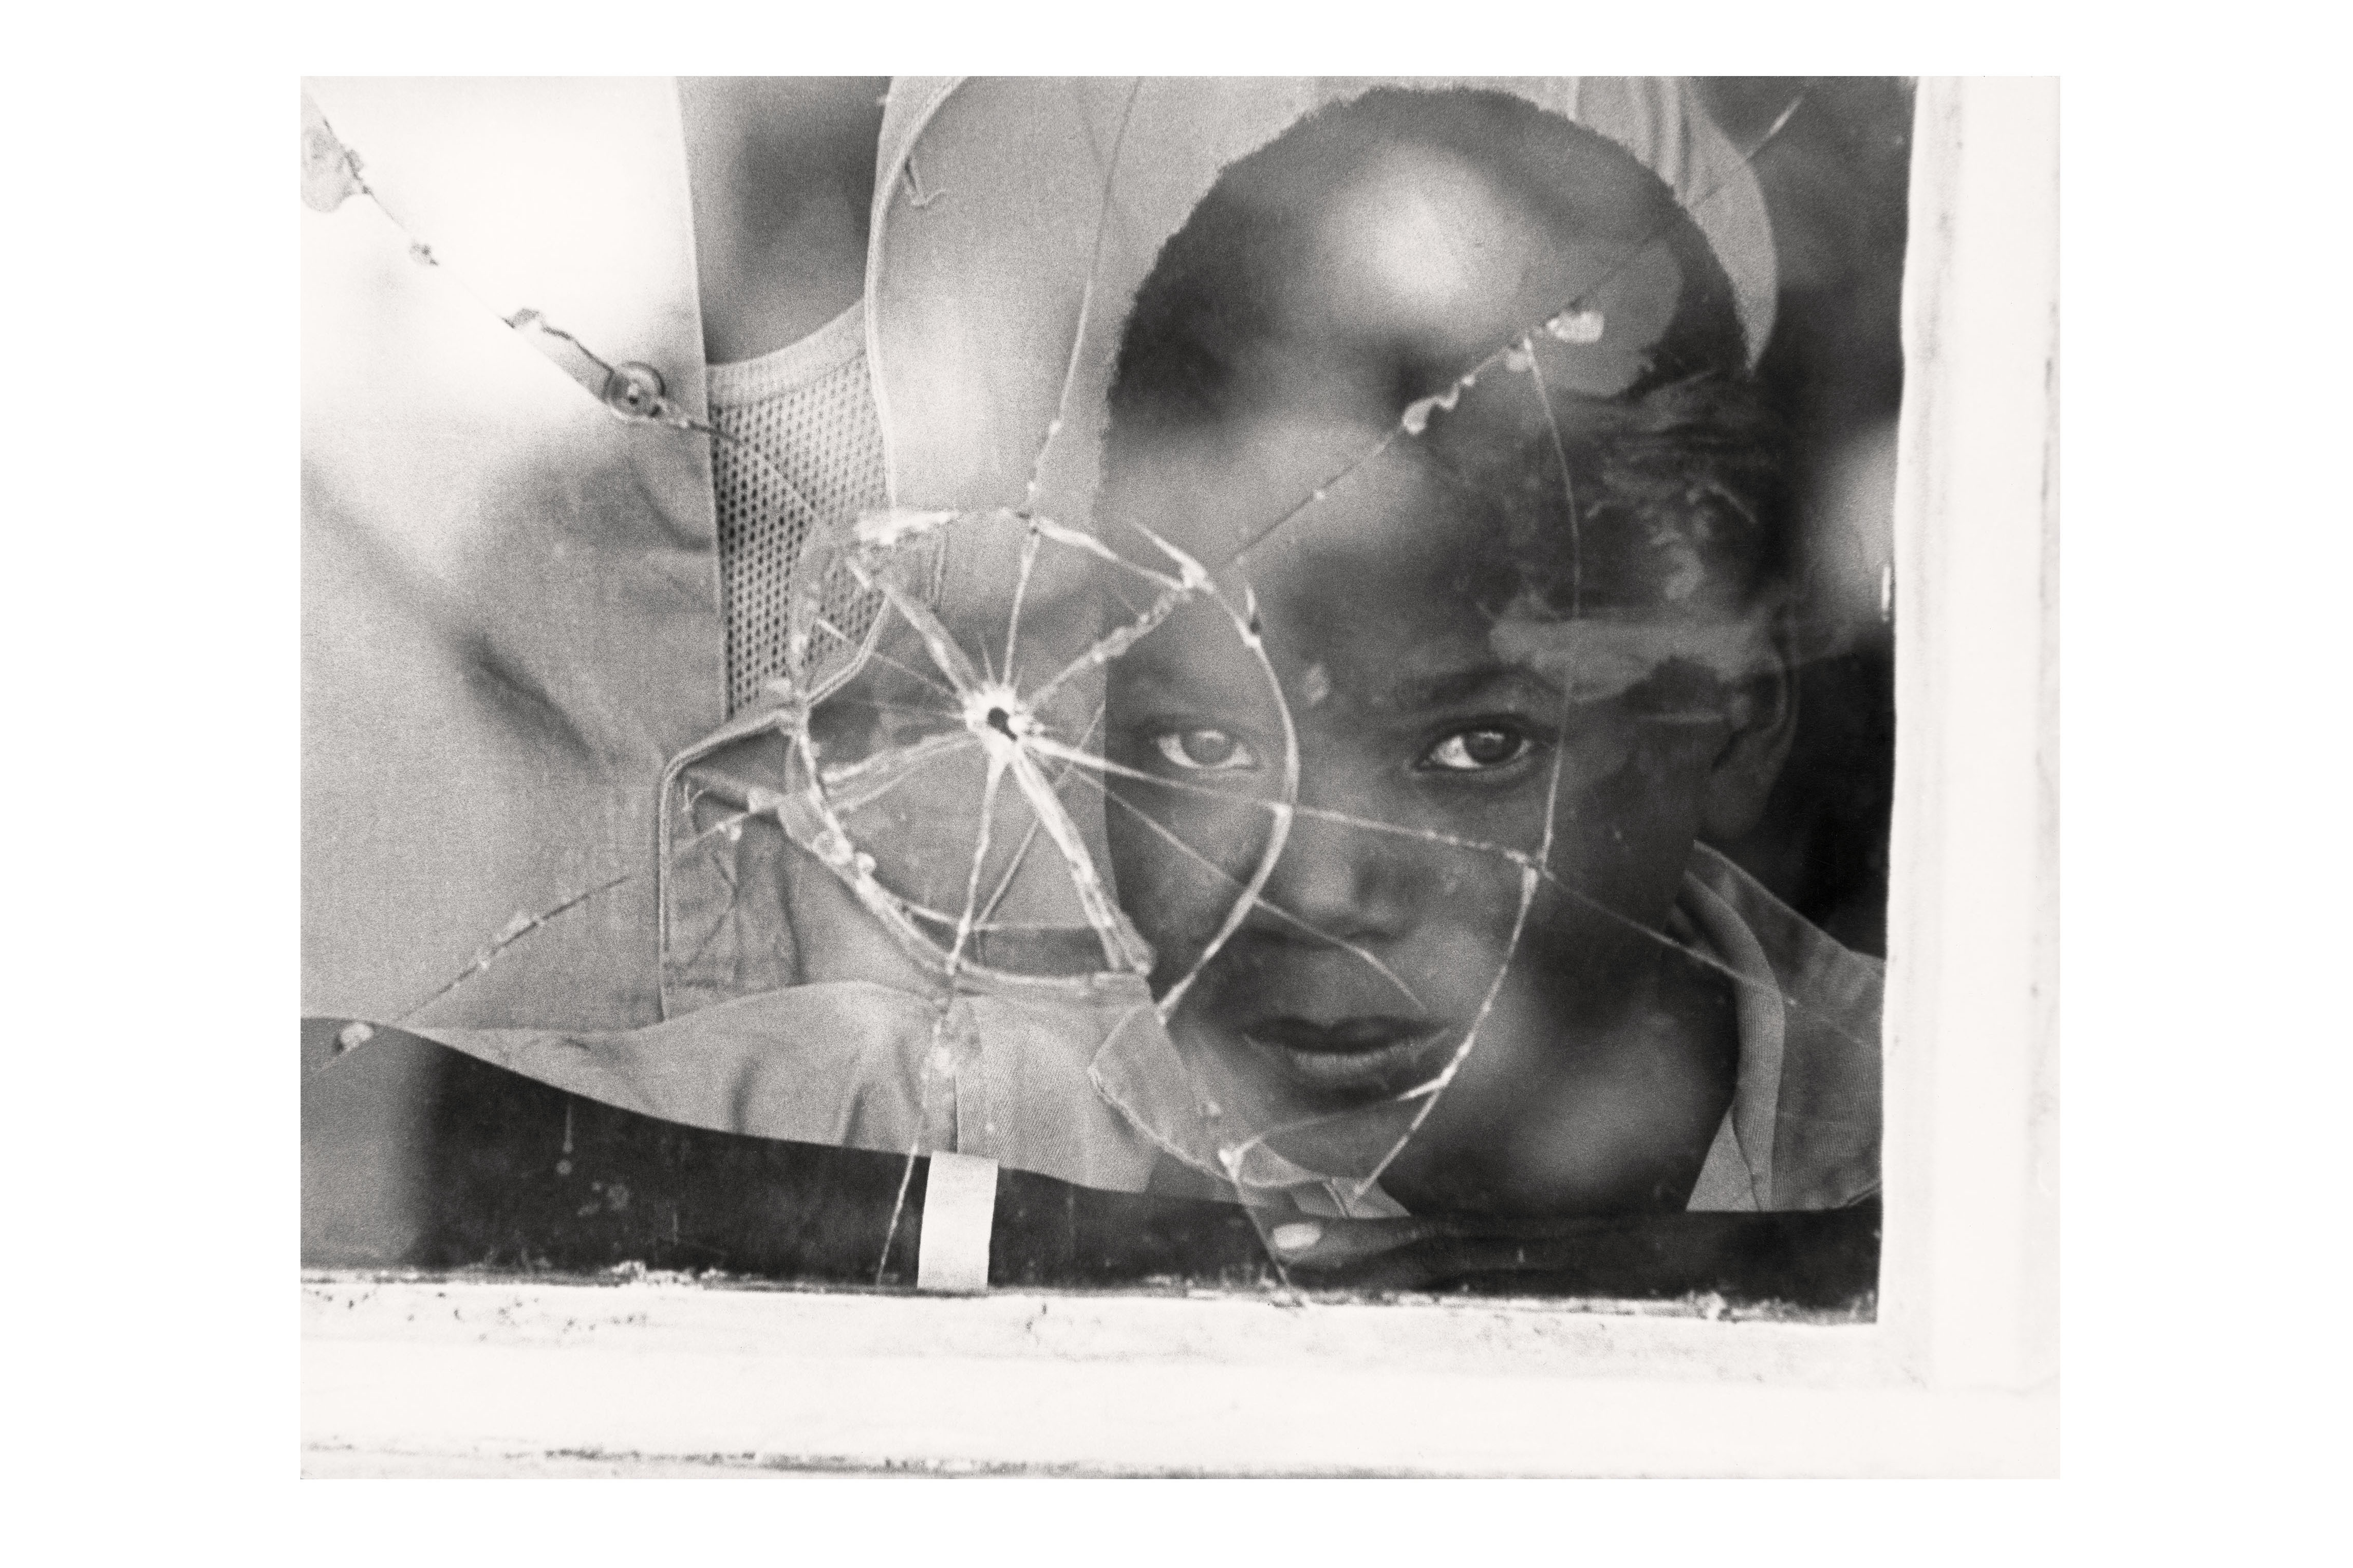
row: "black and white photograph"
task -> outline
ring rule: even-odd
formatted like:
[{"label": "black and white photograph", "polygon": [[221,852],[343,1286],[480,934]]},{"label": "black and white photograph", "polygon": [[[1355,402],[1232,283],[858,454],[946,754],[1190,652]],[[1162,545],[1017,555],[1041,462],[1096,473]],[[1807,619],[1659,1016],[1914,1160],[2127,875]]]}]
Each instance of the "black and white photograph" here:
[{"label": "black and white photograph", "polygon": [[[1883,77],[318,77],[300,91],[301,1215],[304,1476],[2055,1474],[2056,1399],[2005,1406],[1970,1440],[1764,1436],[1787,1418],[1763,1404],[1635,1441],[1544,1404],[1546,1378],[1633,1403],[1653,1375],[1767,1390],[2042,1388],[2055,1376],[2055,745],[2056,83]],[[1221,1382],[1290,1380],[1315,1420],[1232,1421]],[[1423,1422],[1360,1420],[1404,1374],[1454,1377]]]},{"label": "black and white photograph", "polygon": [[2349,1381],[2333,1198],[2353,1058],[2342,1014],[2345,603],[2353,548],[2333,486],[2353,317],[2333,305],[2341,83],[2325,16],[2273,5],[2137,16],[2090,5],[1282,6],[339,5],[28,13],[9,123],[14,790],[7,1411],[13,1554],[30,1562],[1129,1563],[2234,1563],[2327,1561]]}]

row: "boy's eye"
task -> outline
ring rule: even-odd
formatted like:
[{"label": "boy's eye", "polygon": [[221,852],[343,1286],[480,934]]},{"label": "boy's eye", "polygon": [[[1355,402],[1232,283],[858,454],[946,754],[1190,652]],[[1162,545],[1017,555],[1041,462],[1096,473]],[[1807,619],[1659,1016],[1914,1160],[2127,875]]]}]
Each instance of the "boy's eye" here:
[{"label": "boy's eye", "polygon": [[1256,767],[1256,758],[1241,742],[1225,731],[1207,728],[1166,732],[1155,736],[1155,742],[1161,755],[1176,767],[1196,771],[1233,771]]},{"label": "boy's eye", "polygon": [[1485,771],[1507,765],[1525,754],[1530,742],[1516,730],[1502,727],[1483,726],[1458,731],[1443,739],[1424,754],[1420,766],[1444,771],[1460,772]]}]

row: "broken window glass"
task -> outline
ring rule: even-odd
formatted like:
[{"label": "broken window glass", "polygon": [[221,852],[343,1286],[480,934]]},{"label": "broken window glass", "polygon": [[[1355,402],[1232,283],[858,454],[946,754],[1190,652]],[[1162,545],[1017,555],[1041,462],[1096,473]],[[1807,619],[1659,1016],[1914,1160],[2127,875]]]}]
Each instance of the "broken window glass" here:
[{"label": "broken window glass", "polygon": [[[493,310],[625,424],[712,454],[774,557],[753,595],[713,532],[710,577],[729,583],[724,715],[648,778],[657,855],[517,913],[415,1006],[310,1032],[321,1074],[398,1057],[439,1065],[441,1117],[473,1152],[423,1181],[438,1260],[643,1262],[882,1285],[917,1283],[956,1162],[990,1162],[987,1280],[1670,1294],[1724,1289],[1819,1307],[1867,1297],[1876,1261],[1880,967],[1885,833],[1885,484],[1907,96],[1898,83],[1140,79],[894,86],[863,310],[890,473],[883,503],[852,510],[637,361],[530,305]],[[469,999],[580,910],[646,895],[658,1017],[598,1027]],[[322,110],[306,103],[304,198],[322,212],[375,190]],[[1821,669],[1840,682],[1827,724],[1798,699]],[[456,266],[410,234],[414,262]]]}]

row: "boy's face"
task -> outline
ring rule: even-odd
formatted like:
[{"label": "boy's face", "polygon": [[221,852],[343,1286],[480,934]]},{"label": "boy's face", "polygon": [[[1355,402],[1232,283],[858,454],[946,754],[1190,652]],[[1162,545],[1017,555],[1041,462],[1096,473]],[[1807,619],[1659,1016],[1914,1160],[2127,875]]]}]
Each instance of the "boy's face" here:
[{"label": "boy's face", "polygon": [[[1121,900],[1159,956],[1154,986],[1163,993],[1195,967],[1264,855],[1282,790],[1284,709],[1297,734],[1297,814],[1258,904],[1199,973],[1170,1024],[1240,1134],[1352,1110],[1358,1142],[1320,1145],[1324,1169],[1377,1161],[1404,1123],[1360,1110],[1436,1079],[1477,1028],[1477,1046],[1386,1183],[1476,1205],[1607,1206],[1677,1202],[1696,1163],[1660,1151],[1704,1142],[1729,1090],[1720,1030],[1693,1027],[1689,976],[1663,964],[1659,937],[1739,728],[1701,698],[1666,715],[1626,694],[1577,697],[1574,669],[1538,670],[1499,606],[1514,597],[1493,512],[1440,479],[1425,444],[1398,443],[1217,575],[1228,601],[1255,617],[1281,700],[1222,608],[1191,603],[1111,666],[1105,736],[1113,763],[1109,841]],[[1138,522],[1204,560],[1221,561],[1380,434],[1355,419],[1304,415],[1179,438],[1117,460],[1104,502],[1112,526]],[[1444,436],[1457,443],[1480,439],[1481,399],[1471,397]],[[1510,850],[1546,871],[1523,913],[1523,868]]]}]

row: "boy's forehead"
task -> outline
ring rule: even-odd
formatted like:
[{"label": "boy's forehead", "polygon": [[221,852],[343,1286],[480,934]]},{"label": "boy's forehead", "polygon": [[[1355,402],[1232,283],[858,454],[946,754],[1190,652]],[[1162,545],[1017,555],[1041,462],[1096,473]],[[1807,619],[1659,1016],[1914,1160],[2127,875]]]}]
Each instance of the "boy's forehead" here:
[{"label": "boy's forehead", "polygon": [[[1550,692],[1552,684],[1535,664],[1496,650],[1487,623],[1468,604],[1447,595],[1399,590],[1385,600],[1373,600],[1363,584],[1334,581],[1329,574],[1277,569],[1251,574],[1251,592],[1265,654],[1293,716],[1409,712],[1471,703],[1513,683]],[[1145,693],[1251,707],[1271,700],[1262,670],[1219,613],[1199,606],[1171,618],[1112,666],[1113,689],[1131,699]]]},{"label": "boy's forehead", "polygon": [[1397,443],[1378,449],[1380,427],[1324,410],[1293,408],[1169,435],[1125,455],[1109,499],[1113,527],[1139,523],[1207,564],[1248,575],[1285,577],[1305,565],[1361,578],[1436,554],[1475,552],[1482,541],[1479,508],[1436,482],[1426,451]]},{"label": "boy's forehead", "polygon": [[[1472,510],[1449,503],[1416,453],[1387,451],[1329,489],[1323,500],[1287,517],[1299,498],[1297,474],[1313,470],[1314,442],[1333,433],[1319,429],[1294,445],[1278,428],[1237,445],[1194,437],[1163,452],[1125,512],[1198,558],[1212,563],[1229,601],[1255,611],[1270,656],[1295,679],[1311,665],[1321,667],[1314,684],[1387,702],[1408,687],[1435,689],[1469,669],[1493,665],[1485,603],[1510,594],[1493,529]],[[1201,612],[1169,622],[1169,637],[1150,638],[1128,657],[1145,656],[1135,674],[1165,663],[1194,664],[1233,638],[1220,614]]]},{"label": "boy's forehead", "polygon": [[[1382,473],[1392,485],[1399,479],[1398,465],[1363,458],[1380,439],[1381,426],[1337,409],[1294,406],[1119,440],[1114,446],[1104,504],[1115,535],[1130,524],[1148,529],[1206,563],[1223,563],[1329,510],[1335,493],[1353,493]],[[1116,547],[1133,551],[1136,541],[1114,538]]]}]

